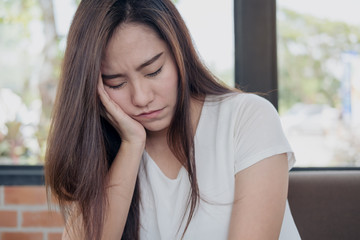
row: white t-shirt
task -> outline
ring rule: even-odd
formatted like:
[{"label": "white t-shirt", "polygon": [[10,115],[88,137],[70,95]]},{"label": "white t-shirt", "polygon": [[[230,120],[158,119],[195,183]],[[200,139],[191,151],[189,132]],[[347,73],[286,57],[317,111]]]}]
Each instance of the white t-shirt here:
[{"label": "white t-shirt", "polygon": [[[276,109],[265,99],[252,94],[242,93],[232,95],[222,99],[217,99],[220,97],[207,96],[203,106],[195,137],[195,157],[197,172],[197,178],[200,194],[202,199],[185,234],[184,239],[191,240],[205,239],[210,240],[223,240],[227,239],[233,200],[234,196],[235,178],[236,173],[270,156],[282,153],[287,153],[289,165],[289,169],[293,166],[295,159],[287,140],[284,136]],[[182,167],[176,179],[167,178],[145,150],[139,172],[141,190],[140,219],[140,240],[176,240],[181,238],[187,220],[188,214],[184,215],[189,194],[190,185],[186,169]],[[280,236],[284,240],[296,240],[300,238],[292,217],[288,204],[287,204]]]}]

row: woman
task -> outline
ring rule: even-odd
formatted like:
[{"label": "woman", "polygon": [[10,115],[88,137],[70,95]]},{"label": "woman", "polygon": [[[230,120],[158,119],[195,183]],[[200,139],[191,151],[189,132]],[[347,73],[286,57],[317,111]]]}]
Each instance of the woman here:
[{"label": "woman", "polygon": [[298,234],[286,202],[288,179],[288,169],[293,165],[294,157],[281,129],[277,113],[270,103],[252,94],[239,93],[220,84],[201,62],[193,46],[187,29],[181,17],[171,2],[166,0],[82,0],[76,13],[70,30],[48,143],[45,171],[47,185],[58,200],[66,220],[66,226],[63,239],[279,239],[299,239]]}]

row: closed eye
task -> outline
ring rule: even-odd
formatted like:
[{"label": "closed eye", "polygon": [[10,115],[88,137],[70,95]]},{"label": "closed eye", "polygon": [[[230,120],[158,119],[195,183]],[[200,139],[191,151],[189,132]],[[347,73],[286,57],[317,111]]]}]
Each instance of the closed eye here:
[{"label": "closed eye", "polygon": [[117,89],[121,88],[126,85],[127,82],[124,82],[117,85],[113,86],[108,85],[109,88],[113,89]]},{"label": "closed eye", "polygon": [[158,70],[152,73],[145,75],[148,77],[155,77],[156,76],[161,72],[162,68],[161,66]]}]

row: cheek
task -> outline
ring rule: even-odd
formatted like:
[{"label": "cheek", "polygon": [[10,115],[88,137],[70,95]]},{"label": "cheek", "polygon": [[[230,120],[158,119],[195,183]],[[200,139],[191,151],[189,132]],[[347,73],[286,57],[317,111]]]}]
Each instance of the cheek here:
[{"label": "cheek", "polygon": [[175,104],[177,100],[178,84],[177,77],[174,77],[174,75],[164,75],[164,77],[162,81],[160,82],[159,83],[157,92],[158,96],[165,100],[165,98],[167,102],[172,105],[176,105]]},{"label": "cheek", "polygon": [[171,96],[174,102],[177,102],[178,91],[178,87],[179,81],[178,76],[177,74],[173,76],[173,80],[171,81],[171,85],[170,87],[172,92]]},{"label": "cheek", "polygon": [[[178,75],[175,67],[174,67],[166,74],[164,84],[165,82],[164,86],[167,92],[169,95],[169,96],[173,96],[175,93],[175,97],[177,95],[178,87]],[[168,93],[172,93],[173,94],[170,94]]]}]

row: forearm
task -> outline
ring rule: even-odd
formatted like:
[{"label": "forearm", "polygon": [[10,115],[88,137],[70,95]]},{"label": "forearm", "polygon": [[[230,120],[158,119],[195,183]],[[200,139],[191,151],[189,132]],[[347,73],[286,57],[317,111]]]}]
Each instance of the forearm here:
[{"label": "forearm", "polygon": [[139,167],[141,157],[144,148],[130,144],[123,143],[114,161],[109,173],[109,181],[107,189],[108,206],[106,210],[104,227],[103,232],[103,239],[109,240],[113,239],[117,240],[121,238],[124,229],[130,206],[133,194]]}]

